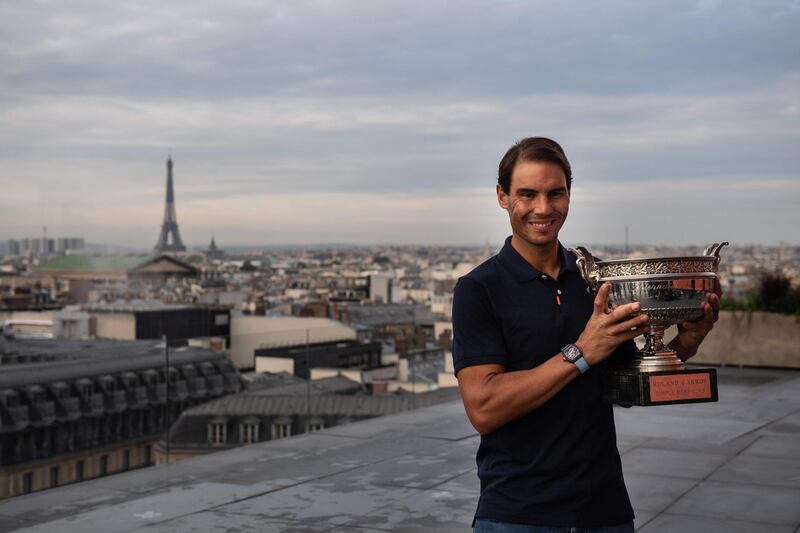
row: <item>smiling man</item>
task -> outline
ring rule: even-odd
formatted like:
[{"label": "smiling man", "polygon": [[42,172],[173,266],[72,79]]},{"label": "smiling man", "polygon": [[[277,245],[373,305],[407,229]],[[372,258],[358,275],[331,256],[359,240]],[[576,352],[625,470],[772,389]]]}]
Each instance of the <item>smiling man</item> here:
[{"label": "smiling man", "polygon": [[[499,253],[459,280],[455,289],[453,309],[454,337],[454,366],[467,416],[482,437],[477,456],[481,493],[474,524],[475,533],[588,531],[611,533],[633,531],[633,512],[623,479],[621,463],[617,448],[612,406],[601,399],[602,376],[608,356],[634,356],[636,348],[631,339],[647,331],[647,315],[639,313],[638,302],[608,311],[609,284],[603,285],[594,298],[576,267],[575,257],[561,246],[557,236],[568,215],[572,180],[571,166],[561,146],[550,138],[534,137],[523,139],[510,148],[499,164],[497,196],[500,207],[508,212],[512,233]],[[690,357],[713,325],[718,299],[712,295],[701,322],[682,325],[673,345],[684,359]]]}]

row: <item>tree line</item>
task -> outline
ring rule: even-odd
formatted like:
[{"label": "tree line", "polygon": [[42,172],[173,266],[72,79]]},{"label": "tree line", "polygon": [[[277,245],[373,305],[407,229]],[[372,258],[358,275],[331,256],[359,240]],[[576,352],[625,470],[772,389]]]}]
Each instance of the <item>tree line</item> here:
[{"label": "tree line", "polygon": [[790,279],[781,272],[766,272],[761,274],[755,287],[745,298],[733,299],[722,296],[721,309],[726,310],[755,311],[763,311],[779,313],[800,315],[800,286],[793,286]]}]

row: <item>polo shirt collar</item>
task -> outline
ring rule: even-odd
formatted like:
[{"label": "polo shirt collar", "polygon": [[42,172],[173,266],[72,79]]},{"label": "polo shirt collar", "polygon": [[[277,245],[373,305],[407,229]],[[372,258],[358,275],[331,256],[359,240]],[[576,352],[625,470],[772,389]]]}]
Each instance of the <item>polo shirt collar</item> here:
[{"label": "polo shirt collar", "polygon": [[[519,282],[524,282],[539,278],[543,274],[527,261],[515,250],[511,244],[511,236],[509,236],[497,257],[501,264],[508,269],[513,277]],[[560,275],[565,271],[579,272],[576,262],[576,258],[574,254],[567,252],[559,241],[559,252],[561,256],[561,264]]]}]

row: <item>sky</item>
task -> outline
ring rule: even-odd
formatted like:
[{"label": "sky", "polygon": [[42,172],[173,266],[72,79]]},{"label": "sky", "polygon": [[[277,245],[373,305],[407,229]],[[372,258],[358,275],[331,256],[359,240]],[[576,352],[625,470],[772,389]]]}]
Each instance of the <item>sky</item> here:
[{"label": "sky", "polygon": [[0,1],[0,239],[34,236],[81,236],[92,242],[151,248],[156,242],[163,216],[167,154],[172,152],[178,224],[187,245],[206,245],[214,234],[219,245],[300,244],[497,244],[510,232],[507,214],[498,207],[494,190],[499,160],[512,143],[531,134],[552,137],[564,146],[575,174],[569,215],[560,237],[568,244],[622,243],[627,225],[632,244],[800,243],[800,1],[476,1],[157,1],[121,2]]}]

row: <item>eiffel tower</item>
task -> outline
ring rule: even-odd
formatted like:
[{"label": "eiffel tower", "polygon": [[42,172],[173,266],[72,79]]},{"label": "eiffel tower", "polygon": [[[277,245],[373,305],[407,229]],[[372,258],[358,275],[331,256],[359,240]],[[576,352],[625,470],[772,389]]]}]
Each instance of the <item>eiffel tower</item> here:
[{"label": "eiffel tower", "polygon": [[156,252],[185,252],[186,248],[181,239],[179,232],[176,215],[173,185],[173,163],[170,155],[166,163],[167,169],[167,181],[166,200],[164,217],[158,242],[154,248]]}]

